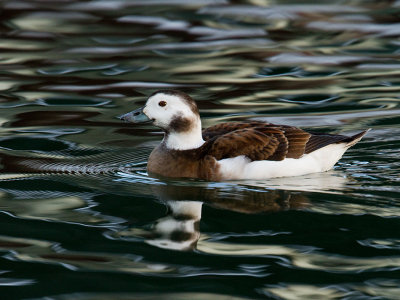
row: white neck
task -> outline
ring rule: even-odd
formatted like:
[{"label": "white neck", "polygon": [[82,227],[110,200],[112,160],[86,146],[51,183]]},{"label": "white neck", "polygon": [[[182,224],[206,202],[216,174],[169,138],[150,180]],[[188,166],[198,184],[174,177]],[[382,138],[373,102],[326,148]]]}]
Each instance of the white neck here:
[{"label": "white neck", "polygon": [[201,123],[199,119],[190,131],[182,132],[170,132],[165,135],[164,140],[166,147],[170,149],[181,150],[185,150],[194,149],[198,148],[203,145],[205,141],[203,140],[202,136],[202,132]]}]

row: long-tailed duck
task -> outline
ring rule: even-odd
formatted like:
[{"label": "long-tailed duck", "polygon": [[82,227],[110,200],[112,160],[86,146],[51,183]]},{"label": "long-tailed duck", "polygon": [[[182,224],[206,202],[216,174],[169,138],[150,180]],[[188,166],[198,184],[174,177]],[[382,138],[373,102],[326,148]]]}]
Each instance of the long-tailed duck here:
[{"label": "long-tailed duck", "polygon": [[295,127],[284,125],[277,125],[259,121],[222,123],[202,130],[200,116],[196,103],[190,96],[183,92],[175,90],[162,90],[154,93],[149,97],[144,107],[123,115],[118,118],[133,123],[151,123],[165,131],[164,139],[150,154],[147,167],[149,174],[153,174],[168,177],[196,178],[214,181],[223,180],[260,179],[289,176],[295,176],[330,170],[341,157],[347,149],[357,143],[369,131],[366,130],[352,136],[311,133]]}]

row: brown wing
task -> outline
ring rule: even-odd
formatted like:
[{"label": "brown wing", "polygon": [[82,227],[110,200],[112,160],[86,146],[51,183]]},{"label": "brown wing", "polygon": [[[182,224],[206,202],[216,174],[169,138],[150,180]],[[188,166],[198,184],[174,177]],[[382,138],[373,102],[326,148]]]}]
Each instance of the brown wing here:
[{"label": "brown wing", "polygon": [[262,132],[257,130],[254,128],[244,128],[246,129],[241,129],[230,132],[217,137],[212,141],[209,142],[212,143],[207,154],[214,156],[217,160],[244,155],[253,160],[264,160],[273,155],[278,148],[279,144],[278,139],[271,135],[267,135]]},{"label": "brown wing", "polygon": [[309,141],[306,146],[305,153],[307,154],[312,152],[330,144],[343,142],[347,140],[348,138],[347,136],[339,135],[321,134],[317,133],[313,133],[311,136]]},{"label": "brown wing", "polygon": [[[284,125],[278,125],[256,121],[254,122],[235,122],[219,124],[208,128],[203,131],[203,138],[210,143],[209,153],[219,159],[238,156],[239,155],[245,155],[252,160],[282,160],[286,158],[299,158],[304,155],[317,150],[330,144],[339,143],[348,143],[358,138],[358,135],[351,137],[340,135],[310,133],[295,127]],[[361,138],[365,132],[360,134]]]},{"label": "brown wing", "polygon": [[[306,145],[311,135],[308,133],[298,128],[282,125],[276,125],[269,123],[255,121],[253,122],[235,122],[219,124],[206,129],[203,132],[203,138],[206,140],[210,140],[218,137],[218,139],[222,138],[219,143],[219,147],[224,147],[224,143],[228,143],[226,135],[228,134],[232,144],[234,136],[237,141],[239,136],[230,134],[239,130],[241,135],[246,135],[241,142],[243,150],[234,152],[239,152],[241,153],[236,155],[247,155],[251,160],[282,160],[286,158],[299,158],[304,154]],[[268,151],[264,153],[261,148],[254,149],[249,146],[253,146],[254,141],[249,139],[254,139],[254,137],[250,138],[250,133],[254,131],[259,132],[266,136],[263,141],[268,141],[270,145],[274,144],[274,147],[268,147]],[[255,143],[253,147],[260,147],[260,143]],[[248,129],[251,131],[241,131],[244,129]],[[251,156],[247,153],[244,152],[252,152]],[[248,145],[242,141],[247,140]],[[251,149],[246,149],[246,147],[250,147]],[[261,135],[257,135],[259,139]]]},{"label": "brown wing", "polygon": [[368,129],[352,136],[337,135],[329,134],[325,134],[313,133],[311,136],[309,141],[306,146],[305,153],[307,154],[326,146],[331,144],[338,143],[346,143],[347,145],[345,146],[350,147],[357,143],[370,129]]},{"label": "brown wing", "polygon": [[269,123],[255,121],[253,122],[235,122],[223,123],[215,125],[203,130],[202,135],[203,133],[203,139],[206,141],[211,139],[217,136],[220,136],[233,131],[242,129],[247,128],[255,128],[253,127],[268,125]]},{"label": "brown wing", "polygon": [[288,152],[286,157],[289,158],[300,158],[305,152],[306,146],[311,138],[311,134],[301,129],[295,127],[287,126],[283,126],[282,129],[284,132],[285,136],[288,140],[289,147]]},{"label": "brown wing", "polygon": [[284,131],[282,131],[279,127],[275,127],[268,125],[266,125],[262,127],[255,127],[254,129],[278,141],[278,144],[275,150],[267,159],[270,160],[276,160],[276,161],[285,159],[287,156],[289,148],[289,142],[285,135]]}]

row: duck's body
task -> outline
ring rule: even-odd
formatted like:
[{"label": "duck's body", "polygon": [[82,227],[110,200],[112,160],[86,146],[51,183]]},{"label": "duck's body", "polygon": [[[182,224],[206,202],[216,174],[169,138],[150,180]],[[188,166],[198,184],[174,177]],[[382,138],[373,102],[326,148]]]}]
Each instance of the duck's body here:
[{"label": "duck's body", "polygon": [[168,90],[157,92],[150,96],[144,108],[121,116],[124,120],[135,123],[148,121],[161,128],[165,131],[164,139],[152,152],[148,161],[148,173],[169,177],[196,178],[215,181],[216,180],[262,179],[277,177],[295,176],[330,170],[342,156],[347,149],[355,144],[366,134],[367,130],[353,136],[318,134],[310,133],[298,128],[284,125],[278,125],[262,122],[235,122],[219,124],[206,129],[202,131],[200,117],[195,102],[187,95],[179,91]]}]

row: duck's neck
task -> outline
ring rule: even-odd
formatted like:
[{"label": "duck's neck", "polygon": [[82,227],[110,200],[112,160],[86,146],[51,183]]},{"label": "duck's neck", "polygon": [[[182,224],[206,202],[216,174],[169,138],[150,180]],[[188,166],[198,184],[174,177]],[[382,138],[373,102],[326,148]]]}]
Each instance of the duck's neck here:
[{"label": "duck's neck", "polygon": [[176,132],[178,131],[165,132],[165,136],[163,141],[168,149],[181,150],[185,150],[194,149],[198,148],[203,145],[205,141],[203,140],[202,135],[201,121],[198,119],[193,124],[190,129],[191,130]]}]

